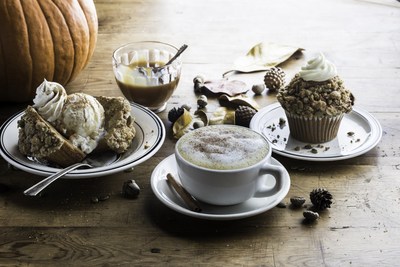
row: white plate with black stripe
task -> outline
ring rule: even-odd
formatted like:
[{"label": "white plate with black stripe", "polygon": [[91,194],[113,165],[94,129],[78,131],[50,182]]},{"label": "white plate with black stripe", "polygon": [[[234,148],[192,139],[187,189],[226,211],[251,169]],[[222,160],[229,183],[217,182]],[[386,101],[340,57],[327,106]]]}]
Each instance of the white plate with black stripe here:
[{"label": "white plate with black stripe", "polygon": [[[119,158],[108,166],[95,167],[90,169],[77,169],[64,176],[64,178],[86,178],[103,176],[113,174],[128,169],[145,161],[155,154],[161,147],[164,142],[166,134],[165,128],[160,118],[150,110],[138,104],[131,104],[131,110],[132,114],[135,119],[135,123],[136,135],[132,144],[128,151],[120,155]],[[18,128],[17,123],[25,111],[21,111],[7,119],[0,128],[0,154],[8,163],[21,170],[34,174],[44,176],[48,176],[61,170],[60,168],[48,165],[26,157],[19,152],[18,147]]]},{"label": "white plate with black stripe", "polygon": [[379,142],[382,136],[382,128],[378,120],[367,111],[359,107],[353,107],[352,111],[344,116],[341,122],[337,137],[329,142],[318,144],[309,144],[297,140],[290,135],[290,130],[284,110],[279,103],[274,103],[259,110],[252,119],[250,124],[250,128],[262,134],[267,138],[271,145],[273,152],[291,158],[312,161],[332,161],[348,159],[364,154],[376,146]]}]

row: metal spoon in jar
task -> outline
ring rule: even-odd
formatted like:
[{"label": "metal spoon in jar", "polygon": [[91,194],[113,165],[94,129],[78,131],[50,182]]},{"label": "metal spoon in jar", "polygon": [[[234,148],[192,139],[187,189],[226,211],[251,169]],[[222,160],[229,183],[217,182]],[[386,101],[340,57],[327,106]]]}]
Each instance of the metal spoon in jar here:
[{"label": "metal spoon in jar", "polygon": [[91,154],[85,158],[82,162],[74,164],[61,170],[57,173],[53,174],[46,178],[24,191],[24,194],[28,196],[35,196],[52,183],[61,177],[74,170],[80,167],[87,167],[89,168],[107,166],[114,162],[118,159],[118,155],[114,152],[108,151],[107,152],[95,153]]},{"label": "metal spoon in jar", "polygon": [[[151,71],[154,73],[157,73],[157,71],[165,66],[170,64],[175,60],[185,51],[188,46],[188,45],[185,44],[180,47],[175,55],[165,64],[161,66],[157,67],[153,67]],[[147,68],[143,67],[138,67],[138,72],[144,75],[145,76],[149,76],[147,70]]]}]

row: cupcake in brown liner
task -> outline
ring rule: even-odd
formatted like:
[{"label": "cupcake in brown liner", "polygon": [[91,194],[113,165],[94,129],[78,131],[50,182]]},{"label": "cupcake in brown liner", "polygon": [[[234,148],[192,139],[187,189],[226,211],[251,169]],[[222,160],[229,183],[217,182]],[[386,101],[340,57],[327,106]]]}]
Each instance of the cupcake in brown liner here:
[{"label": "cupcake in brown liner", "polygon": [[310,60],[306,66],[293,78],[287,86],[281,89],[277,95],[278,100],[285,111],[288,121],[291,135],[300,141],[310,143],[321,143],[330,141],[336,137],[344,114],[350,112],[354,103],[354,98],[351,92],[345,88],[343,82],[337,74],[336,68],[331,62],[327,61],[323,55],[319,54],[315,59]]}]

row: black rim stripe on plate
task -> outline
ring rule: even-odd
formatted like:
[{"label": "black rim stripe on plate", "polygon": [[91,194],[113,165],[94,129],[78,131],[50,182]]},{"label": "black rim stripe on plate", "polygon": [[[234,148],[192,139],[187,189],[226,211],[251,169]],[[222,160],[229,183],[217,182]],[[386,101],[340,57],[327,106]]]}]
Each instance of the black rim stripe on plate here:
[{"label": "black rim stripe on plate", "polygon": [[[163,131],[162,122],[157,115],[150,111],[146,108],[136,104],[131,103],[131,106],[141,110],[153,118],[156,124],[158,134],[156,138],[157,141],[154,143],[152,147],[147,149],[145,154],[131,162],[128,164],[139,161],[148,155],[151,154],[154,149],[159,145],[162,140]],[[19,165],[29,169],[35,170],[42,173],[52,174],[55,172],[45,170],[35,167],[35,165],[28,165],[23,162],[21,162],[10,153],[3,145],[4,142],[0,142],[1,143],[0,148],[4,155],[8,157],[11,160],[15,162]],[[26,110],[22,110],[24,111],[19,112],[13,116],[6,120],[0,128],[0,141],[5,139],[4,135],[5,133],[5,129],[18,117]],[[95,170],[92,172],[83,172],[75,171],[70,174],[74,175],[88,175],[93,174],[99,172]],[[117,169],[121,168],[123,166],[115,166],[111,167],[105,170],[108,172]],[[136,123],[139,129],[140,128],[142,132],[144,137],[146,136],[141,126]],[[145,140],[143,137],[143,141],[140,145],[141,146]]]}]

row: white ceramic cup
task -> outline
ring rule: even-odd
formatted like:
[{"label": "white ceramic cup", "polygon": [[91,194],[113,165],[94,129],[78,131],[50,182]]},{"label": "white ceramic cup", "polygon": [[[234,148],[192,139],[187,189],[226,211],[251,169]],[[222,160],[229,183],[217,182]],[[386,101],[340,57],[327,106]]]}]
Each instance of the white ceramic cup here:
[{"label": "white ceramic cup", "polygon": [[[214,125],[200,128],[186,134],[177,141],[175,148],[175,154],[179,178],[184,188],[198,200],[215,205],[232,205],[241,203],[253,197],[264,197],[276,195],[281,189],[285,170],[283,167],[270,164],[271,150],[269,143],[262,135],[248,128],[232,125]],[[270,179],[274,179],[276,183],[271,183]]]}]

